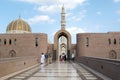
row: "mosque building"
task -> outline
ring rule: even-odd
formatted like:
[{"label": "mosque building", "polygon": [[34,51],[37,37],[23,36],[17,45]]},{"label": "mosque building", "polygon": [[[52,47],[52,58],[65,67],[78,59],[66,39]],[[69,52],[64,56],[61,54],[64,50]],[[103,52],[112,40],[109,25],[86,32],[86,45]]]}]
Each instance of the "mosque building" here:
[{"label": "mosque building", "polygon": [[39,60],[41,53],[48,53],[53,56],[52,57],[53,60],[59,60],[59,55],[63,53],[65,53],[66,54],[68,59],[72,58],[71,57],[71,53],[75,53],[76,55],[76,57],[83,57],[81,56],[87,57],[104,58],[111,59],[115,59],[119,60],[120,58],[120,32],[116,32],[100,33],[78,33],[76,36],[76,44],[72,44],[71,34],[67,31],[65,27],[66,27],[65,10],[64,5],[62,6],[61,19],[61,28],[59,31],[58,30],[54,36],[54,43],[49,43],[48,36],[46,33],[32,33],[32,31],[30,25],[20,17],[18,19],[11,21],[8,25],[6,29],[6,33],[2,34],[0,34],[0,60],[2,61],[0,64],[0,77],[16,71],[18,71],[31,66],[39,63]]}]

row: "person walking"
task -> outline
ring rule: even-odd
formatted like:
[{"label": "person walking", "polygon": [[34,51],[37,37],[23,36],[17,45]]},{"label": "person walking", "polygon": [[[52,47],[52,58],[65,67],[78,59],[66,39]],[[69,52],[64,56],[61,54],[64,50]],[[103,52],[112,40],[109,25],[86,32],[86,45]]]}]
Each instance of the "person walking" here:
[{"label": "person walking", "polygon": [[52,54],[49,54],[49,62],[51,65],[52,61]]},{"label": "person walking", "polygon": [[48,53],[46,53],[45,56],[45,63],[48,64]]},{"label": "person walking", "polygon": [[44,64],[45,57],[44,53],[41,53],[41,64]]},{"label": "person walking", "polygon": [[66,63],[67,58],[66,60],[66,54],[64,54],[64,60]]},{"label": "person walking", "polygon": [[62,55],[60,53],[59,59],[61,63],[62,61]]},{"label": "person walking", "polygon": [[75,54],[73,52],[71,56],[72,57],[72,61],[74,61],[75,57]]}]

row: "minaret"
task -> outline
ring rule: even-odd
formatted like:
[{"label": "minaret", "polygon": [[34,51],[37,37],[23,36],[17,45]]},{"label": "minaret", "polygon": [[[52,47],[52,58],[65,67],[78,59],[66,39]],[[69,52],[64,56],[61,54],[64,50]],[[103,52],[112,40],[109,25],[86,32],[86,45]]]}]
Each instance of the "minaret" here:
[{"label": "minaret", "polygon": [[66,23],[65,16],[65,12],[64,5],[62,6],[61,19],[61,29],[65,29]]}]

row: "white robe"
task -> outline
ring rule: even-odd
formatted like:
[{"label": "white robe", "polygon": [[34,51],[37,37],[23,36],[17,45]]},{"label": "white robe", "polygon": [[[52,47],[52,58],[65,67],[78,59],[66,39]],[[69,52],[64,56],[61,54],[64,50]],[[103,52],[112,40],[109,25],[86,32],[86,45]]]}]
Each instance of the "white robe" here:
[{"label": "white robe", "polygon": [[44,63],[45,57],[44,55],[41,55],[41,63]]}]

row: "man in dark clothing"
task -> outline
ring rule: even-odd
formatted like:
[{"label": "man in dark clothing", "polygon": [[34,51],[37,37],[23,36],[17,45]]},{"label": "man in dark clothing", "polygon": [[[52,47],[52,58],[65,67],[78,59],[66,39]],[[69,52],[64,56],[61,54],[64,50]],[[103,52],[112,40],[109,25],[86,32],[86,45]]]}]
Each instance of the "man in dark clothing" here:
[{"label": "man in dark clothing", "polygon": [[45,60],[47,64],[48,62],[48,53],[45,54]]},{"label": "man in dark clothing", "polygon": [[66,55],[64,53],[64,61],[66,61]]}]

